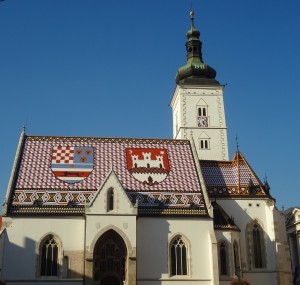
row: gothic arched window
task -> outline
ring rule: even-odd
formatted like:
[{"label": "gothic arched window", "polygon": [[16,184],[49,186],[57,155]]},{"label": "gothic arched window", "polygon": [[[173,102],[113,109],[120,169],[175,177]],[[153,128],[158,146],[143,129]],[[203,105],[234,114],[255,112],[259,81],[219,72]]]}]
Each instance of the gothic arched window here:
[{"label": "gothic arched window", "polygon": [[220,274],[223,275],[228,275],[227,266],[227,248],[225,243],[223,242],[221,242],[219,246],[219,250],[220,266]]},{"label": "gothic arched window", "polygon": [[239,252],[238,242],[237,244],[236,240],[233,244],[234,261],[234,263],[235,275],[239,276],[240,272],[237,271],[240,270]]},{"label": "gothic arched window", "polygon": [[263,250],[262,239],[262,230],[260,226],[256,223],[253,226],[252,230],[253,248],[253,263],[255,268],[263,268],[263,259],[262,254]]},{"label": "gothic arched window", "polygon": [[40,251],[40,276],[57,276],[58,274],[58,260],[59,248],[58,243],[54,236],[52,235],[47,235],[49,236],[45,237],[41,244]]},{"label": "gothic arched window", "polygon": [[107,195],[107,211],[112,211],[114,208],[114,191],[112,188],[108,190]]},{"label": "gothic arched window", "polygon": [[177,275],[187,275],[187,247],[181,236],[176,236],[172,241],[170,246],[171,258],[171,274],[172,276]]}]

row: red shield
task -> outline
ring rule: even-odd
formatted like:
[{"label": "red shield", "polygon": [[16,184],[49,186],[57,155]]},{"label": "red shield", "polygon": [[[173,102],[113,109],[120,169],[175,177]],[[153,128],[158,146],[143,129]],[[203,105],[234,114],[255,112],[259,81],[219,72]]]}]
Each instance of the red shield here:
[{"label": "red shield", "polygon": [[126,148],[127,162],[127,168],[133,177],[139,181],[146,184],[150,185],[154,185],[159,183],[166,179],[170,171],[167,150],[162,148],[157,149],[145,148]]}]

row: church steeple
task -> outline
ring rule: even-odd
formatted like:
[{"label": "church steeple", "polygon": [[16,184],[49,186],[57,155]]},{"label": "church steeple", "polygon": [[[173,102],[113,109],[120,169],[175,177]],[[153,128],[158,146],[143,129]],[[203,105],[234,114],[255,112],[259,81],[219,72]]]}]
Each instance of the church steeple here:
[{"label": "church steeple", "polygon": [[187,60],[186,64],[178,69],[176,79],[177,85],[171,103],[173,114],[173,137],[176,139],[188,139],[192,138],[196,146],[198,158],[202,160],[228,160],[228,154],[227,131],[224,106],[223,95],[224,84],[223,86],[215,79],[216,75],[216,71],[208,65],[203,62],[202,53],[202,44],[200,40],[200,34],[199,30],[195,28],[193,10],[190,15],[191,26],[186,35],[187,37],[186,45]]},{"label": "church steeple", "polygon": [[199,30],[195,28],[194,23],[194,13],[193,11],[190,12],[191,26],[186,35],[187,39],[186,45],[187,59],[187,63],[183,66],[178,69],[176,77],[176,84],[185,83],[205,85],[215,85],[220,83],[215,80],[216,75],[216,71],[211,67],[203,62],[202,55],[202,43],[199,38],[200,34]]}]

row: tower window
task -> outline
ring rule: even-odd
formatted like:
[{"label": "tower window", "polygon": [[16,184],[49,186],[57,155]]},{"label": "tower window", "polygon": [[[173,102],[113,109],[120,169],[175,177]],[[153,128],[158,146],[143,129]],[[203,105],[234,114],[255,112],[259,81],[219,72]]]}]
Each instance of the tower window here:
[{"label": "tower window", "polygon": [[209,139],[200,139],[200,149],[209,149]]},{"label": "tower window", "polygon": [[207,116],[207,111],[206,107],[199,107],[198,110],[198,116]]}]

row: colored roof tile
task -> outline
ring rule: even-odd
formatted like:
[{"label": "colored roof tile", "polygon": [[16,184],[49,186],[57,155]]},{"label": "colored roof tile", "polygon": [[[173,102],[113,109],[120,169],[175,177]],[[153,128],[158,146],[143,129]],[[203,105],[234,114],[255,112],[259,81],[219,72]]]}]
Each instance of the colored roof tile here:
[{"label": "colored roof tile", "polygon": [[[247,195],[251,194],[259,196],[268,196],[269,194],[265,190],[263,185],[246,160],[243,155],[239,152],[237,152],[232,160],[233,161],[217,161],[201,160],[200,163],[205,183],[208,193],[210,197],[214,197],[235,195]],[[253,187],[249,190],[249,182],[251,181]]]},{"label": "colored roof tile", "polygon": [[184,207],[189,204],[204,205],[202,192],[189,141],[181,140],[143,139],[124,139],[81,137],[25,136],[21,158],[13,191],[12,209],[17,206],[21,207],[33,205],[38,200],[40,204],[52,206],[66,206],[71,201],[75,201],[78,206],[88,204],[94,199],[96,192],[105,180],[108,174],[113,170],[132,201],[138,199],[140,205],[145,206],[162,205]]}]

